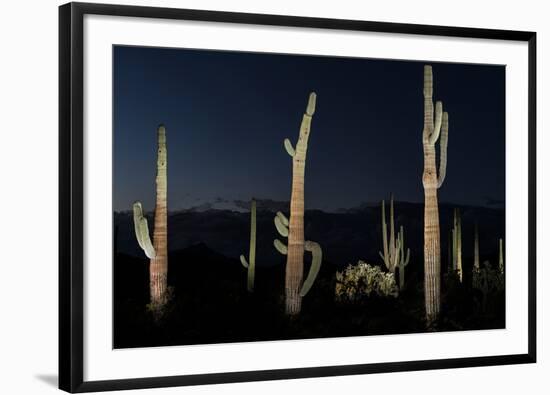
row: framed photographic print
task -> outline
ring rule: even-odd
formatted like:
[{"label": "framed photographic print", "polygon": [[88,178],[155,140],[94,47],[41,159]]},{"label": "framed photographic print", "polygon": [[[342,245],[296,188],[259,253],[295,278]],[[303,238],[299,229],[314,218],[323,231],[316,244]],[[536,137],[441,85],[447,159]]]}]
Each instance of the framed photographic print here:
[{"label": "framed photographic print", "polygon": [[81,3],[60,6],[60,337],[59,358],[60,389],[79,392],[525,363],[536,361],[536,247],[535,242],[536,34],[527,32]]}]

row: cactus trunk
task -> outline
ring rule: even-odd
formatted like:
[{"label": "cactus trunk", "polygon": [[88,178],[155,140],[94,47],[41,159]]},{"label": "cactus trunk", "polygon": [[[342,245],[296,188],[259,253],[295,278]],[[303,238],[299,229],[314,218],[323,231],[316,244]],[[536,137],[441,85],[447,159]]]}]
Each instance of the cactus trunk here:
[{"label": "cactus trunk", "polygon": [[[307,110],[303,117],[300,129],[300,134],[293,159],[293,172],[291,196],[287,259],[285,279],[285,309],[287,314],[292,315],[298,314],[301,309],[301,302],[300,289],[302,285],[303,275],[303,263],[305,243],[304,236],[304,192],[305,164],[307,152],[307,147],[313,111],[309,114]],[[316,97],[312,94],[314,102]]]},{"label": "cactus trunk", "polygon": [[250,237],[249,258],[247,262],[246,258],[242,254],[240,257],[241,262],[246,269],[247,267],[247,288],[248,292],[254,292],[255,266],[256,244],[256,201],[252,198],[251,205],[251,224]]},{"label": "cactus trunk", "polygon": [[167,297],[167,277],[168,265],[167,242],[167,160],[166,137],[165,129],[162,125],[158,127],[157,135],[158,141],[156,187],[156,199],[154,229],[153,234],[154,241],[155,257],[150,260],[150,299],[152,307],[161,307],[166,303]]},{"label": "cactus trunk", "polygon": [[[424,225],[424,284],[426,319],[428,326],[438,318],[440,309],[440,283],[441,269],[440,232],[437,189],[443,184],[446,172],[448,125],[448,113],[443,113],[442,102],[437,102],[435,108],[435,121],[434,117],[433,92],[433,78],[431,66],[424,66],[424,85],[423,89],[424,101],[424,121],[423,136],[424,168],[422,180],[425,194]],[[438,178],[436,162],[436,150],[435,145],[440,135],[440,169]]]},{"label": "cactus trunk", "polygon": [[434,189],[425,189],[425,193],[424,250],[424,268],[425,272],[424,281],[425,301],[426,317],[428,322],[434,321],[438,316],[440,308],[440,272],[441,268],[440,259],[440,249],[438,203],[436,193]]}]

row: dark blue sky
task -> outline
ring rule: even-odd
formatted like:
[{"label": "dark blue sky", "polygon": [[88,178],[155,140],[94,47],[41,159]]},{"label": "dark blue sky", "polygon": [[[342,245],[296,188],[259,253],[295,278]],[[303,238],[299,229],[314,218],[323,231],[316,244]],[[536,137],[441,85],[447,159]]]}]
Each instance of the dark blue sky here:
[{"label": "dark blue sky", "polygon": [[[263,199],[289,200],[291,184],[291,160],[284,150],[283,141],[287,136],[295,144],[310,90],[317,92],[317,108],[313,119],[306,164],[306,207],[329,210],[354,207],[363,202],[379,201],[393,191],[398,200],[423,201],[422,176],[423,62],[415,62],[194,50],[114,46],[114,210],[129,210],[134,200],[141,200],[146,210],[154,209],[156,160],[156,126],[161,123],[166,124],[168,157],[168,203],[171,210],[191,207],[218,198],[248,200],[252,197]],[[444,110],[449,111],[449,136],[447,178],[439,192],[440,200],[462,204],[487,205],[489,200],[504,201],[505,172],[505,67],[497,66],[432,63],[434,75],[434,100],[443,100]]]}]

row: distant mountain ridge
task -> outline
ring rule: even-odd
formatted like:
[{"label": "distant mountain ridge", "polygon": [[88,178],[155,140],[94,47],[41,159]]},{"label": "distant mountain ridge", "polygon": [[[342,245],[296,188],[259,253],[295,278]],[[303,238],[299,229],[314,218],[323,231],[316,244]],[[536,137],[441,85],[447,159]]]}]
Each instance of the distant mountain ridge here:
[{"label": "distant mountain ridge", "polygon": [[[323,250],[324,262],[340,266],[356,262],[360,259],[376,263],[380,262],[379,252],[382,244],[380,204],[366,203],[357,208],[334,212],[325,212],[321,210],[305,210],[305,238],[320,243]],[[249,249],[250,215],[247,202],[246,211],[243,202],[241,210],[208,208],[201,210],[181,210],[168,213],[168,246],[170,251],[182,250],[197,244],[203,243],[214,251],[232,259],[238,259],[240,254],[247,254]],[[473,255],[473,238],[475,222],[479,224],[481,259],[495,260],[498,253],[498,238],[505,238],[505,218],[503,209],[481,207],[457,206],[461,209],[463,236],[463,256],[466,261]],[[258,204],[257,219],[257,264],[263,266],[279,265],[285,259],[273,247],[274,238],[280,238],[273,223],[274,214],[285,203],[269,201],[265,204]],[[395,218],[397,227],[403,225],[405,232],[405,245],[411,249],[411,268],[422,263],[423,255],[423,203],[395,202]],[[118,252],[137,257],[144,257],[135,239],[132,212],[126,211],[114,213],[114,224],[118,234],[116,238]],[[455,205],[440,203],[441,250],[442,259],[446,261],[449,237]],[[146,213],[152,235],[153,219],[153,212]],[[282,211],[288,214],[288,202]],[[306,253],[306,262],[311,258]]]}]

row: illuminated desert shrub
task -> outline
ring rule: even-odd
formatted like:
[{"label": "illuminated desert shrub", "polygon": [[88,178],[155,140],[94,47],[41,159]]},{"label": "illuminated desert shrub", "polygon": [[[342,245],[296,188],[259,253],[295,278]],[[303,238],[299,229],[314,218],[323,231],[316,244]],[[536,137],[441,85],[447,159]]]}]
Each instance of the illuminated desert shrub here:
[{"label": "illuminated desert shrub", "polygon": [[337,301],[344,302],[359,302],[372,295],[376,295],[382,297],[397,297],[398,293],[398,288],[396,283],[394,274],[385,272],[378,266],[372,266],[360,260],[356,265],[349,265],[342,271],[336,272],[336,276],[335,297]]}]

